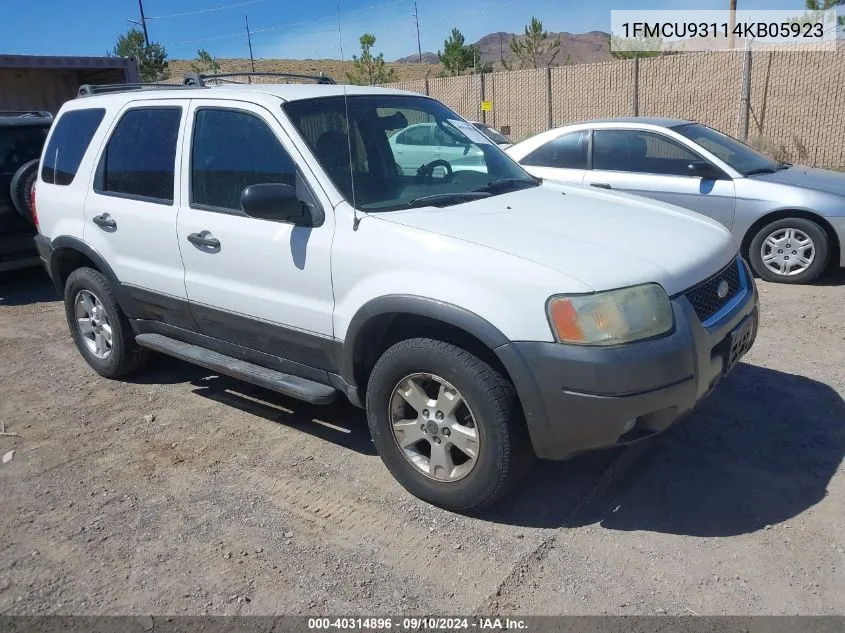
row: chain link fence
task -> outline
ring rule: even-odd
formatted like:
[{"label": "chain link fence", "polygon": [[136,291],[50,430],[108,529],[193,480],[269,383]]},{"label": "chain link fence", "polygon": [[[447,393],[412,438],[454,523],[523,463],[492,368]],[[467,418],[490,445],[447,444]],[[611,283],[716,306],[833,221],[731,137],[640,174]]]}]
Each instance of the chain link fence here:
[{"label": "chain link fence", "polygon": [[[390,87],[428,94],[445,103],[467,119],[483,121],[504,131],[516,141],[553,127],[595,118],[625,116],[664,116],[698,121],[738,138],[745,138],[753,145],[781,160],[845,170],[845,49],[841,44],[835,52],[757,51],[702,52],[641,59],[392,83]],[[492,110],[485,112],[481,110],[481,101],[491,101]]]}]

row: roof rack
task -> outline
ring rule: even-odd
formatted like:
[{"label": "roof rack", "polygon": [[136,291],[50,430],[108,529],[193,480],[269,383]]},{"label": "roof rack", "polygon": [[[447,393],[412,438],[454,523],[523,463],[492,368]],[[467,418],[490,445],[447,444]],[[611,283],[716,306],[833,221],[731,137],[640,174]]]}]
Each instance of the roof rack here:
[{"label": "roof rack", "polygon": [[188,73],[184,76],[183,85],[195,87],[205,87],[208,82],[219,82],[227,84],[243,84],[248,82],[234,80],[230,78],[237,77],[267,77],[286,78],[305,79],[314,81],[318,84],[336,84],[334,79],[322,72],[317,75],[298,74],[294,73],[268,72],[232,72],[228,73],[207,74],[199,73]]},{"label": "roof rack", "polygon": [[78,97],[121,92],[136,90],[177,89],[183,89],[193,87],[179,84],[151,83],[122,83],[118,84],[85,84],[80,86],[78,92]]},{"label": "roof rack", "polygon": [[205,74],[192,72],[184,75],[182,84],[154,83],[87,84],[81,85],[78,90],[78,97],[132,91],[188,89],[208,87],[212,85],[225,84],[244,84],[248,82],[231,79],[237,77],[270,77],[303,79],[312,80],[319,84],[335,84],[334,79],[323,73],[312,75],[289,73],[265,72],[242,72],[210,74]]},{"label": "roof rack", "polygon": [[0,117],[32,117],[52,119],[53,117],[51,113],[47,111],[27,110],[0,110]]}]

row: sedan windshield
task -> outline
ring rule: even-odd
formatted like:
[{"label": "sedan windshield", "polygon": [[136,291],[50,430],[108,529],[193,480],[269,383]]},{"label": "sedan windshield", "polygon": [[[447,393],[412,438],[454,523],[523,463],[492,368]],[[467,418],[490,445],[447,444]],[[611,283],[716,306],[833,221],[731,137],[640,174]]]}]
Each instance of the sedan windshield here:
[{"label": "sedan windshield", "polygon": [[713,154],[736,170],[744,175],[750,175],[762,173],[771,173],[784,168],[784,164],[776,162],[742,142],[706,126],[699,124],[685,124],[672,129],[696,143]]},{"label": "sedan windshield", "polygon": [[399,95],[354,95],[300,100],[285,103],[284,110],[335,185],[348,202],[365,211],[387,211],[418,206],[448,206],[537,185],[539,181],[524,171],[486,136],[439,102],[430,98]]},{"label": "sedan windshield", "polygon": [[487,126],[482,123],[473,123],[473,125],[487,136],[497,144],[510,144],[511,142],[508,138],[496,130]]}]

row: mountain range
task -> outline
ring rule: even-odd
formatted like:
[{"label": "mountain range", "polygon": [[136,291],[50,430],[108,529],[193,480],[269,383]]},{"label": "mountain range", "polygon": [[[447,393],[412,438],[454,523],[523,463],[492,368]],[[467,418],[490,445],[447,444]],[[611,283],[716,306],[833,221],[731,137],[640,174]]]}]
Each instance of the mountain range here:
[{"label": "mountain range", "polygon": [[[556,66],[570,62],[574,64],[599,62],[613,60],[609,48],[610,34],[600,31],[593,31],[576,35],[565,31],[558,33],[550,32],[548,38],[553,39],[560,36],[561,44],[559,52],[551,60],[551,65]],[[480,63],[490,63],[497,69],[502,69],[502,60],[514,67],[518,67],[518,60],[511,50],[510,41],[515,38],[523,40],[526,36],[503,32],[496,32],[484,36],[475,43],[480,49]],[[438,54],[431,52],[423,52],[421,61],[417,53],[396,60],[396,63],[409,64],[439,64]],[[550,60],[545,58],[543,65],[548,64]]]}]

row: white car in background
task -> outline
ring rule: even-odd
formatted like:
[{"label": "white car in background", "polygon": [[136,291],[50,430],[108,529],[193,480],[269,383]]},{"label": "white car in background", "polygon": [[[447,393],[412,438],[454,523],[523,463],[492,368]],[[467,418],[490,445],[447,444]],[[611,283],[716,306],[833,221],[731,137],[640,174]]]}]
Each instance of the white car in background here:
[{"label": "white car in background", "polygon": [[431,163],[433,156],[449,165],[440,164],[440,168],[434,171],[434,177],[442,177],[444,170],[449,172],[463,170],[487,172],[484,154],[475,144],[466,144],[465,139],[452,136],[446,128],[432,122],[411,125],[389,138],[389,142],[396,164],[404,175],[415,175],[422,166]]}]

